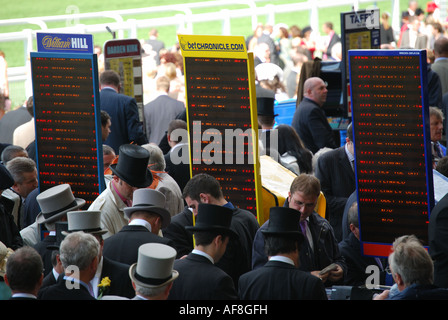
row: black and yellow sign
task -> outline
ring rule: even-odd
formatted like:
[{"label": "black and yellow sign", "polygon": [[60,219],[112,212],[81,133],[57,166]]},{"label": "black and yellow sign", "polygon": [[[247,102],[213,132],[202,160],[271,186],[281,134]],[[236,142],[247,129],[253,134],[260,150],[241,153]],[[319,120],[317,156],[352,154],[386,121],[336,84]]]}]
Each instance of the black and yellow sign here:
[{"label": "black and yellow sign", "polygon": [[255,79],[252,55],[247,53],[243,37],[221,36],[201,36],[179,35],[179,42],[184,60],[185,80],[190,152],[190,168],[192,176],[198,173],[207,173],[215,177],[221,184],[225,197],[236,206],[250,211],[257,215],[260,222],[265,220],[260,216],[261,198],[261,186],[258,157],[258,149],[257,118],[255,94]]}]

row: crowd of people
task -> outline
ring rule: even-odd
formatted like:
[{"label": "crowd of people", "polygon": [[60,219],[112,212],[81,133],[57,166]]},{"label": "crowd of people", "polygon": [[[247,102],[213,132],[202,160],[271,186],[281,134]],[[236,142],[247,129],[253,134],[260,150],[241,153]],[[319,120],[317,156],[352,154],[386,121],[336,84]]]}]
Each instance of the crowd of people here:
[{"label": "crowd of people", "polygon": [[[74,196],[70,184],[61,184],[39,192],[35,148],[33,101],[32,97],[21,107],[5,113],[0,120],[1,157],[0,172],[0,299],[77,300],[212,300],[216,299],[235,300],[326,300],[330,297],[327,290],[335,286],[365,287],[369,275],[366,271],[370,265],[380,269],[377,285],[387,285],[391,290],[369,291],[368,299],[446,299],[448,295],[448,254],[444,222],[448,207],[447,196],[438,202],[429,220],[429,251],[412,235],[398,236],[388,259],[378,259],[361,255],[354,162],[353,127],[348,125],[346,140],[338,145],[322,107],[329,91],[321,77],[309,77],[303,84],[302,98],[290,124],[275,125],[274,102],[296,97],[302,63],[316,58],[338,60],[341,56],[341,40],[328,21],[322,26],[326,37],[315,38],[316,32],[309,27],[278,25],[272,27],[259,25],[247,39],[247,49],[254,52],[260,153],[270,155],[295,175],[283,205],[269,207],[269,219],[260,225],[254,213],[234,206],[213,174],[200,173],[190,177],[189,163],[172,159],[185,159],[185,143],[175,132],[187,129],[182,59],[178,48],[166,49],[153,29],[149,39],[143,42],[143,72],[147,101],[144,106],[144,123],[140,121],[136,99],[120,93],[120,79],[117,73],[100,65],[99,81],[105,189],[88,207],[85,200]],[[442,23],[432,20],[431,11],[422,20],[412,0],[409,11],[403,14],[403,26],[397,39],[395,32],[388,32],[387,15],[383,15],[383,49],[413,47],[425,43],[434,80],[437,100],[430,107],[430,128],[434,168],[448,178],[448,158],[443,144],[445,85],[446,72],[442,65],[448,56],[448,43]],[[323,194],[326,200],[326,217],[317,213],[318,198]],[[435,31],[421,40],[419,34],[431,29]]]}]

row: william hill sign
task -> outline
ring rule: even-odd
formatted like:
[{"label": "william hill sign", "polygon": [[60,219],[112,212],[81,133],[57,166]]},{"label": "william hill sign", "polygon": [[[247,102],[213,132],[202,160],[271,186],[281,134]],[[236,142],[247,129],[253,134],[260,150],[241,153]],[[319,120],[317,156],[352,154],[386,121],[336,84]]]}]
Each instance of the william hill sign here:
[{"label": "william hill sign", "polygon": [[79,34],[41,33],[36,33],[37,40],[37,44],[38,52],[54,52],[77,53],[84,53],[93,54],[93,36],[89,34]]}]

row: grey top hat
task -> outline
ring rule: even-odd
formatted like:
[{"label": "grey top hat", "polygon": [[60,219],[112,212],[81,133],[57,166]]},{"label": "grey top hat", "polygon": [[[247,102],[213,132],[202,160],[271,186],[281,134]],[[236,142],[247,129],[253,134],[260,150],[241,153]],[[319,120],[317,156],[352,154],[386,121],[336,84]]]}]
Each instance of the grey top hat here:
[{"label": "grey top hat", "polygon": [[174,261],[177,253],[175,249],[167,245],[159,243],[147,243],[140,246],[138,252],[138,258],[137,263],[132,264],[129,269],[129,275],[132,281],[141,286],[152,288],[160,287],[173,281],[178,277],[179,273],[175,270],[173,270]]},{"label": "grey top hat", "polygon": [[72,192],[71,188],[69,184],[61,184],[46,190],[37,195],[36,199],[41,209],[41,211],[36,218],[38,224],[46,223],[50,223],[56,221],[60,219],[69,211],[75,210],[81,207],[85,204],[85,200],[79,198],[75,198]]},{"label": "grey top hat", "polygon": [[88,233],[95,235],[100,235],[104,234],[109,231],[101,228],[101,211],[88,211],[82,210],[84,211],[72,211],[67,213],[68,229],[67,231],[62,231],[61,234],[65,235],[65,236],[72,232],[82,231]]},{"label": "grey top hat", "polygon": [[129,220],[133,212],[138,211],[146,211],[155,213],[160,215],[162,219],[162,229],[167,227],[171,221],[171,216],[168,210],[165,209],[165,205],[166,199],[164,195],[160,192],[156,190],[145,188],[134,190],[133,197],[133,203],[132,207],[128,207],[124,208],[124,212]]}]

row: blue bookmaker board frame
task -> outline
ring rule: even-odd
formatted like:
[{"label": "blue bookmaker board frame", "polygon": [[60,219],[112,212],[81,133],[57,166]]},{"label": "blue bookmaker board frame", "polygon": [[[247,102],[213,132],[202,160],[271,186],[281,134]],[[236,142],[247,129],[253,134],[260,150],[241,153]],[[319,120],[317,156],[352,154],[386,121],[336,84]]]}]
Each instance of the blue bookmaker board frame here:
[{"label": "blue bookmaker board frame", "polygon": [[355,170],[361,245],[363,254],[369,256],[388,257],[393,241],[399,236],[413,234],[427,247],[428,241],[428,226],[429,216],[434,204],[432,161],[430,144],[426,50],[349,50],[348,54],[351,92],[353,137],[355,156]]},{"label": "blue bookmaker board frame", "polygon": [[91,53],[73,53],[31,52],[31,59],[34,108],[36,160],[40,192],[57,185],[66,183],[70,185],[75,196],[86,200],[85,210],[105,188],[102,151],[101,120],[99,93],[97,56]]}]

